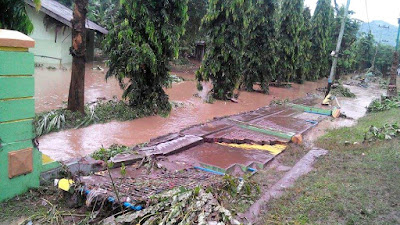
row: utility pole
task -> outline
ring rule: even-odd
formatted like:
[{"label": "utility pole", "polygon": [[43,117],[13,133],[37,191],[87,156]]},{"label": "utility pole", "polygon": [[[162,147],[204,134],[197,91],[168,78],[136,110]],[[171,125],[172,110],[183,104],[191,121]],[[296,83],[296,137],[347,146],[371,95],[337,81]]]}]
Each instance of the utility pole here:
[{"label": "utility pole", "polygon": [[397,72],[399,59],[398,58],[398,51],[400,32],[400,18],[398,18],[398,24],[399,24],[397,37],[396,42],[396,46],[393,58],[393,62],[392,64],[390,81],[388,87],[387,97],[394,97],[398,96],[397,89]]},{"label": "utility pole", "polygon": [[334,57],[330,73],[328,80],[327,93],[326,91],[325,97],[328,95],[331,89],[335,75],[338,62],[338,58],[340,50],[343,37],[345,28],[345,26],[348,14],[348,10],[350,5],[350,0],[347,0],[347,3],[342,20],[342,22],[340,31],[339,35],[335,52],[333,52],[332,56]]}]

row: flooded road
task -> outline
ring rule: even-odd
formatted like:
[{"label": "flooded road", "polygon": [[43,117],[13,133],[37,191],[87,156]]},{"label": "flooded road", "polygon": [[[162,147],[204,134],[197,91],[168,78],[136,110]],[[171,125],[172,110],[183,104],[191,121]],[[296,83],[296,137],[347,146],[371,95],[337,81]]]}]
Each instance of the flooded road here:
[{"label": "flooded road", "polygon": [[371,84],[370,88],[366,88],[355,86],[343,85],[351,90],[350,91],[356,95],[356,98],[350,98],[338,97],[338,100],[341,107],[341,113],[346,115],[349,118],[341,118],[324,120],[321,122],[313,129],[304,136],[305,141],[305,145],[310,148],[314,147],[314,143],[317,139],[325,134],[328,129],[333,129],[343,127],[349,127],[355,125],[359,119],[365,115],[367,111],[367,107],[373,100],[386,93],[386,90],[381,89],[378,84]]},{"label": "flooded road", "polygon": [[[55,69],[48,69],[45,67],[41,67],[35,68],[34,79],[35,77],[35,111],[38,112],[49,111],[55,109],[66,107],[66,103],[68,99],[68,94],[71,75],[71,65],[64,65],[63,69],[58,68],[58,64]],[[105,78],[106,70],[93,70],[93,67],[97,67],[99,64],[87,63],[85,71],[85,103],[96,101],[99,98],[103,98],[112,99],[115,95],[118,99],[122,95],[122,91],[120,88],[117,80],[111,77],[106,83]],[[104,68],[104,64],[100,64],[101,68]]]},{"label": "flooded road", "polygon": [[[119,122],[115,121],[104,124],[96,124],[86,128],[67,130],[43,136],[39,140],[40,144],[39,150],[57,160],[65,160],[90,154],[102,146],[107,147],[115,143],[130,146],[148,141],[152,138],[178,131],[186,127],[200,123],[203,123],[216,117],[226,116],[256,109],[269,104],[273,99],[294,99],[303,97],[312,92],[317,88],[325,86],[327,82],[325,79],[317,82],[306,82],[302,85],[294,84],[292,88],[279,88],[271,87],[269,95],[253,92],[241,92],[237,103],[217,101],[212,104],[205,103],[201,97],[205,96],[206,91],[210,89],[210,85],[206,84],[202,92],[198,93],[193,71],[172,71],[171,73],[184,77],[186,81],[173,84],[171,88],[166,91],[172,101],[183,103],[183,107],[174,108],[169,117],[152,116],[131,121]],[[37,97],[36,107],[37,111],[41,111],[59,107],[67,99],[69,84],[69,77],[65,78],[60,75],[53,76],[46,73],[35,76],[37,88],[46,90],[37,90]],[[87,77],[85,85],[85,102],[93,101],[100,97],[111,98],[115,95],[119,97],[122,92],[115,80],[104,82],[104,73],[98,71],[91,71]],[[51,83],[46,82],[47,79],[52,80]]]}]

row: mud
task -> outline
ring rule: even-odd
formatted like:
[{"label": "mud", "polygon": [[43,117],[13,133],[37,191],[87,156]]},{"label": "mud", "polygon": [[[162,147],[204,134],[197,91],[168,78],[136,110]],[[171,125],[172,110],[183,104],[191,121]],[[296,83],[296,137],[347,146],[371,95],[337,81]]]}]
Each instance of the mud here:
[{"label": "mud", "polygon": [[378,98],[382,95],[385,94],[385,90],[381,89],[378,84],[371,83],[369,88],[365,88],[356,86],[343,85],[351,90],[356,96],[356,98],[337,97],[340,105],[340,110],[342,114],[346,115],[347,118],[330,119],[322,121],[313,129],[309,132],[307,132],[303,139],[307,140],[304,144],[311,149],[314,145],[314,141],[325,134],[326,130],[338,128],[343,127],[349,127],[355,125],[357,122],[357,120],[365,115],[367,111],[367,107],[374,99]]},{"label": "mud", "polygon": [[[211,88],[210,84],[206,84],[202,92],[197,92],[194,70],[178,71],[170,73],[184,76],[187,80],[183,82],[172,84],[172,88],[165,90],[172,101],[179,101],[184,103],[184,107],[174,108],[168,118],[154,116],[123,122],[112,122],[105,124],[97,124],[86,128],[69,130],[49,134],[40,138],[40,151],[50,156],[55,160],[63,160],[85,156],[93,152],[102,146],[107,147],[113,144],[132,146],[141,143],[147,142],[152,138],[178,132],[182,129],[197,124],[204,123],[216,117],[221,117],[258,109],[269,104],[273,99],[293,99],[307,96],[307,93],[315,92],[316,88],[326,85],[326,79],[315,82],[306,82],[302,85],[294,84],[292,88],[270,88],[270,96],[255,92],[241,92],[237,103],[220,101],[210,104],[203,102],[207,92]],[[48,110],[62,106],[62,101],[66,101],[69,83],[68,72],[63,72],[58,75],[54,75],[46,69],[36,69],[43,72],[36,72],[37,85],[36,106],[38,111]],[[87,88],[85,99],[87,103],[99,97],[112,98],[115,94],[118,98],[122,93],[116,81],[111,79],[105,84],[104,73],[99,71],[87,71],[92,75],[88,75],[85,84]]]},{"label": "mud", "polygon": [[317,158],[322,156],[328,154],[328,150],[318,149],[313,149],[308,152],[304,157],[297,162],[293,168],[292,168],[276,183],[266,192],[262,195],[260,199],[255,202],[248,210],[245,214],[245,219],[249,222],[254,223],[257,219],[263,206],[265,206],[271,199],[281,197],[287,187],[288,188],[292,186],[297,179],[306,174],[310,172],[313,168],[312,166]]},{"label": "mud", "polygon": [[268,153],[262,151],[252,150],[244,150],[236,148],[210,143],[204,143],[181,153],[172,155],[168,157],[168,161],[176,163],[182,163],[194,166],[201,166],[201,164],[205,164],[214,166],[218,167],[222,169],[227,169],[231,167],[235,164],[239,164],[244,166],[248,166],[254,163],[256,163],[264,165],[275,157]]}]

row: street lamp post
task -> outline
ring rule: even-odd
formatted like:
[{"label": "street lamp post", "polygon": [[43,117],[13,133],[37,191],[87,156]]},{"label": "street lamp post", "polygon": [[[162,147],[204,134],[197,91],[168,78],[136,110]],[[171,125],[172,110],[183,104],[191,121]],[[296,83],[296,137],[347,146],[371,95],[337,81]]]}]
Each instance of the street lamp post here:
[{"label": "street lamp post", "polygon": [[400,18],[398,18],[398,23],[399,27],[398,28],[398,32],[396,42],[396,46],[394,54],[392,66],[391,70],[391,74],[390,81],[388,87],[388,91],[387,93],[388,97],[394,97],[398,96],[397,89],[397,79],[398,61],[398,51],[400,32]]}]

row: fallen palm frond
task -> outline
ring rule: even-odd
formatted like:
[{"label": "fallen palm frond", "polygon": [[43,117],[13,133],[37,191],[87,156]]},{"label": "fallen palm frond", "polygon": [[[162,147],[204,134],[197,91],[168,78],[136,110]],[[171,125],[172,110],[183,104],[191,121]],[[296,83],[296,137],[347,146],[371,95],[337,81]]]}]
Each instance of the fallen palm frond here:
[{"label": "fallen palm frond", "polygon": [[197,188],[190,190],[183,188],[177,188],[167,192],[155,196],[151,199],[155,204],[140,211],[127,213],[124,215],[118,217],[114,220],[119,224],[123,224],[127,223],[132,224],[164,224],[168,225],[177,224],[209,224],[208,222],[214,221],[219,223],[228,224],[240,224],[240,222],[234,219],[230,211],[220,205],[211,192],[207,192],[198,186]]},{"label": "fallen palm frond", "polygon": [[73,112],[66,109],[59,109],[37,114],[34,119],[34,125],[37,138],[38,137],[48,133],[66,129],[79,128],[88,126],[97,123],[103,123],[114,120],[124,121],[142,117],[148,115],[153,115],[154,112],[130,106],[123,101],[113,100],[104,102],[100,101],[85,105],[85,114],[81,114],[80,112]]},{"label": "fallen palm frond", "polygon": [[54,130],[58,130],[64,127],[66,122],[64,112],[62,111],[52,111],[48,113],[40,117],[40,118],[36,123],[36,135],[39,136],[49,133]]}]

